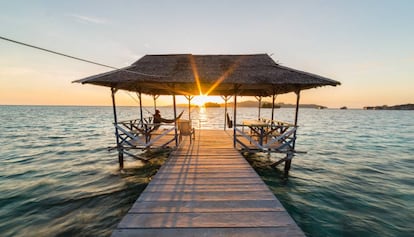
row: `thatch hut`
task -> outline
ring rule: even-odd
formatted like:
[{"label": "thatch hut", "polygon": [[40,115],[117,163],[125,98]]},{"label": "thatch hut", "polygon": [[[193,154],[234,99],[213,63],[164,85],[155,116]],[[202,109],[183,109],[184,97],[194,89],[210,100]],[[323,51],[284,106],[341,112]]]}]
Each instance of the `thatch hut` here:
[{"label": "thatch hut", "polygon": [[[313,74],[282,66],[273,61],[271,57],[266,54],[240,55],[208,55],[174,54],[172,55],[146,55],[130,66],[117,70],[89,77],[76,81],[85,84],[92,84],[148,94],[167,95],[197,95],[201,94],[216,95],[234,95],[235,86],[240,96],[269,96],[329,85],[334,86],[339,85],[339,82]],[[214,90],[208,91],[213,86]]]},{"label": "thatch hut", "polygon": [[[282,66],[273,61],[269,55],[265,54],[237,55],[203,55],[181,54],[173,54],[169,55],[146,55],[128,67],[88,77],[74,82],[111,87],[115,121],[117,125],[115,98],[115,94],[118,89],[137,92],[140,99],[142,94],[147,94],[155,96],[164,95],[172,95],[175,109],[175,95],[185,95],[190,103],[192,96],[201,95],[222,95],[226,102],[232,95],[234,99],[234,124],[237,124],[237,96],[256,96],[260,101],[262,97],[273,96],[273,108],[276,95],[292,92],[297,93],[297,101],[295,121],[296,127],[300,92],[302,90],[328,85],[332,86],[341,85],[338,81],[333,80],[317,75]],[[119,141],[124,138],[118,137],[119,132],[117,127],[117,146],[121,156],[123,148]],[[234,147],[238,141],[236,137],[237,130],[234,125]],[[141,108],[141,125],[143,125],[142,110]],[[176,145],[178,142],[175,137]]]}]

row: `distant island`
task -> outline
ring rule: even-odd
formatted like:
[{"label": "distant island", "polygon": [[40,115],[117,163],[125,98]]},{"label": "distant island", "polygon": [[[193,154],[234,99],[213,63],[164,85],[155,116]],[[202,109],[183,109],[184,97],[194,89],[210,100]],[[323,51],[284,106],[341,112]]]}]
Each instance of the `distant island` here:
[{"label": "distant island", "polygon": [[212,102],[208,102],[203,105],[206,107],[220,107],[222,106],[218,103]]},{"label": "distant island", "polygon": [[[272,108],[272,103],[268,102],[263,102],[261,106],[261,108]],[[274,108],[280,108],[282,107],[278,104],[276,104],[275,103]]]},{"label": "distant island", "polygon": [[399,105],[389,106],[385,105],[379,106],[367,106],[363,108],[366,110],[414,110],[414,104],[402,104],[404,105]]},{"label": "distant island", "polygon": [[[258,101],[243,101],[237,103],[238,107],[252,107],[257,108],[258,106]],[[327,109],[328,107],[320,105],[314,104],[300,104],[299,107],[302,108],[324,109]],[[275,103],[275,104],[274,108],[278,109],[279,108],[294,108],[297,106],[294,104],[287,104],[282,102],[280,103]],[[206,102],[203,107],[224,107],[224,103]],[[272,108],[272,103],[270,102],[262,102],[261,107],[262,108]],[[177,107],[188,107],[188,104],[177,104]],[[227,104],[228,107],[232,107],[233,103],[231,102]],[[197,107],[197,105],[191,104],[191,107]]]},{"label": "distant island", "polygon": [[[258,102],[256,101],[242,101],[244,102],[239,102],[238,105],[240,107],[258,107]],[[313,104],[300,104],[299,107],[302,108],[324,109],[328,108],[325,106]],[[294,108],[297,106],[294,104],[287,104],[282,102],[280,103],[275,103],[275,108]],[[262,102],[261,108],[272,108],[272,103],[268,102]],[[233,104],[234,103],[229,103],[228,106],[232,106]]]}]

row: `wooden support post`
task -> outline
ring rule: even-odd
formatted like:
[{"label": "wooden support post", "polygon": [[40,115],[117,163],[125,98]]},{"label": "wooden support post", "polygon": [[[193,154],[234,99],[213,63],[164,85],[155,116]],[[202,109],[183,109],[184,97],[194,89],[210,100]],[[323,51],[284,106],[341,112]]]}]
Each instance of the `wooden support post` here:
[{"label": "wooden support post", "polygon": [[184,97],[188,100],[188,111],[189,115],[188,115],[190,122],[191,120],[191,101],[194,97],[190,95]]},{"label": "wooden support post", "polygon": [[141,126],[144,126],[143,121],[143,116],[142,101],[142,94],[143,93],[139,92],[137,94],[139,100],[140,112],[140,120]]},{"label": "wooden support post", "polygon": [[[300,97],[300,90],[299,90],[295,92],[297,96],[296,104],[295,117],[294,125],[297,126],[298,118],[299,105]],[[285,175],[285,177],[287,177],[291,166],[291,159],[287,159],[285,163],[284,171]],[[296,133],[297,129],[296,129],[293,136],[294,136],[293,145],[292,143],[292,147],[293,151],[295,149]],[[292,154],[291,154],[292,156],[294,155]],[[289,155],[288,153],[287,156]]]},{"label": "wooden support post", "polygon": [[227,116],[227,103],[230,98],[232,97],[230,96],[229,96],[225,95],[227,96],[222,96],[222,98],[225,102],[225,106],[224,117],[224,130],[226,130],[227,125],[228,127]]},{"label": "wooden support post", "polygon": [[227,96],[223,97],[222,98],[224,99],[225,103],[224,119],[224,130],[226,130],[227,125],[228,127],[227,120]]},{"label": "wooden support post", "polygon": [[258,120],[260,120],[261,114],[261,106],[262,96],[255,96],[255,97],[258,101]]},{"label": "wooden support post", "polygon": [[274,112],[275,104],[276,94],[273,94],[272,97],[272,110],[271,119],[273,123],[274,120]]},{"label": "wooden support post", "polygon": [[158,108],[157,107],[156,101],[159,97],[159,95],[154,95],[156,94],[152,95],[153,97],[154,111]]},{"label": "wooden support post", "polygon": [[177,115],[176,104],[176,99],[175,90],[173,93],[173,99],[174,115],[174,122],[175,130],[174,128],[175,132],[175,142],[177,148],[178,146],[178,138],[177,123],[176,119]]},{"label": "wooden support post", "polygon": [[[295,92],[297,96],[296,107],[295,114],[295,118],[294,125],[297,126],[298,122],[298,116],[299,108],[300,94],[300,90],[299,90]],[[295,138],[293,142],[293,148],[295,148],[296,135],[296,131],[298,130],[295,130],[294,134],[294,138]]]},{"label": "wooden support post", "polygon": [[233,145],[235,149],[236,147],[236,134],[237,116],[237,101],[238,85],[234,85],[234,96],[233,117]]},{"label": "wooden support post", "polygon": [[[117,127],[115,126],[115,133],[117,146],[118,156],[119,165],[120,169],[123,169],[124,165],[123,153],[123,149],[120,143],[119,139],[119,135]],[[117,91],[117,89],[112,87],[111,90],[112,104],[114,116],[114,125],[118,125],[116,124],[118,123],[117,116],[115,99],[115,94]]]}]

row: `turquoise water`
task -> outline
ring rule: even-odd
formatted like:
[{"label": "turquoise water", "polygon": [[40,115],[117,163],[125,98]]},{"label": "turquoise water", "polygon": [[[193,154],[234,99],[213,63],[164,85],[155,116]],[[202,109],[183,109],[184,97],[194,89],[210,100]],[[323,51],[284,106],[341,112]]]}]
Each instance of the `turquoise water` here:
[{"label": "turquoise water", "polygon": [[[106,148],[114,145],[115,139],[113,134],[112,107],[5,106],[0,106],[0,145],[0,236],[108,236],[148,182],[148,176],[156,170],[143,168],[139,161],[127,158],[125,171],[118,171],[117,153]],[[414,111],[321,110],[300,109],[297,149],[307,154],[298,154],[293,160],[289,180],[280,178],[282,171],[268,168],[266,157],[253,157],[258,172],[308,236],[413,236],[414,202]],[[208,108],[203,114],[193,110],[193,118],[204,128],[218,128],[223,126],[223,108]],[[130,107],[119,108],[119,120],[138,118],[139,109]],[[276,119],[292,122],[294,113],[293,109],[277,109]],[[241,108],[238,112],[238,119],[257,118],[257,108]],[[165,117],[171,117],[172,111],[167,108],[160,108]],[[270,110],[263,109],[261,117],[270,117]]]}]

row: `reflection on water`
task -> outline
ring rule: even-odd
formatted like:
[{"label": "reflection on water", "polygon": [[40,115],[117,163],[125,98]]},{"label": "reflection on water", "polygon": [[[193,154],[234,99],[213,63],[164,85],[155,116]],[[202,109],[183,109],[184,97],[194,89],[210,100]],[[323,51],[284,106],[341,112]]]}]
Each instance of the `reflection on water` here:
[{"label": "reflection on water", "polygon": [[198,123],[200,128],[205,127],[207,127],[204,125],[208,124],[208,117],[206,112],[206,108],[205,106],[202,106],[198,107],[198,118],[194,120],[198,120]]},{"label": "reflection on water", "polygon": [[197,108],[199,108],[199,119],[202,120],[207,118],[206,115],[206,108],[205,106],[201,106]]},{"label": "reflection on water", "polygon": [[[119,172],[116,151],[108,152],[107,147],[113,146],[115,142],[111,107],[0,106],[0,142],[1,146],[0,155],[0,236],[109,236],[112,230],[127,211],[149,181],[148,177],[156,172],[163,159],[156,159],[155,163],[145,166],[131,158],[126,158],[125,171]],[[299,124],[297,149],[308,153],[298,155],[294,158],[289,180],[280,179],[281,172],[268,168],[266,155],[251,158],[258,172],[308,236],[410,236],[414,231],[411,223],[414,218],[414,168],[413,155],[414,127],[412,111],[315,110],[302,108],[299,115]],[[204,108],[204,110],[193,109],[191,119],[200,120],[204,129],[222,129],[224,125],[224,108]],[[120,107],[118,115],[120,121],[137,118],[138,110],[134,107]],[[257,108],[239,108],[237,116],[238,121],[257,117]],[[278,109],[275,114],[277,120],[293,122],[294,109]],[[160,108],[164,117],[173,117],[172,108]],[[262,117],[270,117],[271,109],[262,109]],[[152,157],[164,157],[164,153],[152,153]]]}]

